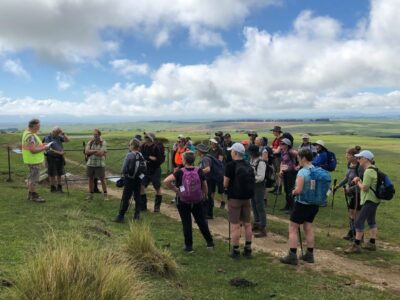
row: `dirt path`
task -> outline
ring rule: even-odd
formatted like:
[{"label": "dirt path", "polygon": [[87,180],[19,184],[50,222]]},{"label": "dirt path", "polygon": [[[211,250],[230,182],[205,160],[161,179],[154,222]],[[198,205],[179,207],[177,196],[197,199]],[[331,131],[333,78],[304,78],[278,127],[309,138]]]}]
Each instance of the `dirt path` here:
[{"label": "dirt path", "polygon": [[[355,280],[351,284],[366,284],[382,290],[387,289],[400,293],[400,272],[393,272],[395,271],[365,265],[363,262],[354,260],[339,256],[328,250],[315,250],[316,264],[308,264],[301,262],[297,268],[299,269],[308,268],[321,272],[326,271],[332,271],[338,274],[348,276]],[[268,238],[253,239],[253,245],[254,249],[260,251],[268,253],[278,258],[285,254],[288,250],[285,237],[272,233],[268,233]],[[219,217],[209,221],[210,229],[215,237],[222,239],[226,241],[228,238],[228,225],[226,219]],[[163,203],[161,209],[161,213],[175,220],[180,220],[178,213],[174,205]],[[109,195],[120,199],[123,191],[108,187],[108,191]],[[269,216],[269,219],[287,223],[288,221],[275,216]],[[168,196],[173,196],[173,193],[164,191]],[[82,184],[75,183],[73,186],[82,187]],[[77,165],[77,162],[69,161],[71,163]],[[148,204],[152,205],[151,200]]]}]

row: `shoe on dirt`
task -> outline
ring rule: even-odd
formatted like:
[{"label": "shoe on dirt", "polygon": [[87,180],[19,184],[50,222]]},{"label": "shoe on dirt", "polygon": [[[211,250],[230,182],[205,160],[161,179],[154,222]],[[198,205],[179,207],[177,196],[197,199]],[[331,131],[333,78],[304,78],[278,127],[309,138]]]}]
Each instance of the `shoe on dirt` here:
[{"label": "shoe on dirt", "polygon": [[289,251],[287,255],[283,257],[280,258],[280,262],[286,264],[294,265],[298,265],[298,258],[296,254]]},{"label": "shoe on dirt", "polygon": [[368,241],[363,247],[363,249],[371,251],[376,251],[376,244],[374,244]]},{"label": "shoe on dirt", "polygon": [[351,246],[344,251],[347,254],[360,254],[361,252],[361,247],[360,245],[356,245],[354,242]]},{"label": "shoe on dirt", "polygon": [[307,252],[303,255],[301,257],[302,260],[309,263],[313,263],[315,262],[314,258],[314,254],[312,252],[308,251],[305,251]]},{"label": "shoe on dirt", "polygon": [[265,237],[267,236],[267,232],[265,228],[260,228],[262,229],[258,229],[260,230],[254,234],[255,239],[256,238],[260,238]]},{"label": "shoe on dirt", "polygon": [[243,253],[242,252],[243,257],[247,258],[251,258],[252,256],[252,249],[250,248],[245,247]]}]

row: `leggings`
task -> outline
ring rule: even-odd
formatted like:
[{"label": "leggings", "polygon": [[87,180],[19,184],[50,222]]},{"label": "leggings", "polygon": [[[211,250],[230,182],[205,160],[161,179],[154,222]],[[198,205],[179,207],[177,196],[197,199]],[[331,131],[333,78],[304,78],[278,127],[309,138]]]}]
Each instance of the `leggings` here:
[{"label": "leggings", "polygon": [[379,204],[375,203],[371,201],[366,201],[364,205],[362,207],[355,221],[355,227],[357,232],[363,232],[364,230],[364,224],[366,219],[370,229],[377,228],[376,219],[375,221],[377,208]]}]

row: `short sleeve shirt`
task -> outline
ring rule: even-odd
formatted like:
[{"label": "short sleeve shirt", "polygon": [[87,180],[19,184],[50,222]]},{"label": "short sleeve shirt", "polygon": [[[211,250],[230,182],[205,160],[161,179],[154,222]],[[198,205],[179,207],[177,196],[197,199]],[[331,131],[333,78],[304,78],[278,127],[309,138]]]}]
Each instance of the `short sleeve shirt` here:
[{"label": "short sleeve shirt", "polygon": [[[176,187],[180,187],[182,185],[182,181],[183,173],[182,168],[179,168],[174,174],[175,179],[175,183]],[[202,170],[199,167],[198,172],[198,174],[200,178],[200,182],[201,180],[202,184],[204,180],[206,180],[205,176]],[[194,170],[195,168],[193,167],[191,168],[185,168],[188,170]]]},{"label": "short sleeve shirt", "polygon": [[[106,165],[105,160],[105,156],[102,156],[90,155],[87,162],[87,166],[94,167],[105,167]],[[101,150],[106,152],[107,150],[106,143],[103,139],[102,143],[89,142],[86,147],[86,150]]]},{"label": "short sleeve shirt", "polygon": [[234,183],[236,168],[238,164],[245,164],[247,163],[243,160],[235,160],[228,163],[227,164],[225,170],[225,177],[229,178],[228,191],[228,199],[237,199],[241,198],[239,197],[236,195],[235,195],[233,187],[234,187]]},{"label": "short sleeve shirt", "polygon": [[[309,189],[310,189],[310,183],[311,179],[310,174],[310,168],[315,167],[313,166],[309,166],[301,168],[297,174],[297,177],[303,177],[304,181],[303,189],[301,190],[305,191]],[[309,203],[307,203],[300,201],[297,200],[298,199],[296,196],[296,202],[297,201],[301,203],[309,205]]]},{"label": "short sleeve shirt", "polygon": [[374,169],[370,168],[369,168],[365,170],[363,177],[363,184],[369,187],[368,191],[366,192],[365,193],[362,189],[361,191],[361,195],[360,200],[361,198],[360,205],[364,205],[366,201],[371,201],[375,203],[380,203],[375,194],[372,190],[371,188],[376,189],[377,183],[377,173]]}]

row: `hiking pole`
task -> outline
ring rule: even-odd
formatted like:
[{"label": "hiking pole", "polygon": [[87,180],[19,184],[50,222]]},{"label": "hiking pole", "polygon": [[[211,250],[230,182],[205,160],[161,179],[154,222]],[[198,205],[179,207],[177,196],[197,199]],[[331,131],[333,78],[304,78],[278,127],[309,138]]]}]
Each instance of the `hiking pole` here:
[{"label": "hiking pole", "polygon": [[275,210],[278,197],[280,187],[281,183],[279,180],[279,185],[277,186],[277,190],[275,194],[275,199],[273,209],[272,215],[274,215]]},{"label": "hiking pole", "polygon": [[64,174],[64,177],[67,190],[67,195],[69,198],[69,188],[67,176],[68,175]]},{"label": "hiking pole", "polygon": [[299,239],[301,251],[302,256],[304,256],[303,249],[302,239],[300,226],[299,225],[298,230]]},{"label": "hiking pole", "polygon": [[[329,237],[330,236],[330,232],[332,217],[332,213],[334,205],[335,192],[336,192],[333,187],[333,193],[331,205],[331,209],[329,217],[329,221],[328,230],[327,236]],[[337,179],[334,179],[333,185],[335,188],[337,181]]]}]

